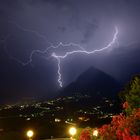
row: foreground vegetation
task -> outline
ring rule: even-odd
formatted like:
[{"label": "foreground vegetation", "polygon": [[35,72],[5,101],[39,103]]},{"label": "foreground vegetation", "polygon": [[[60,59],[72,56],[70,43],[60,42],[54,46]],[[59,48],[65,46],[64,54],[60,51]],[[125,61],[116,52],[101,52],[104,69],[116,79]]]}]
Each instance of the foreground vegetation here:
[{"label": "foreground vegetation", "polygon": [[119,95],[122,101],[123,109],[122,113],[119,115],[113,117],[111,123],[106,125],[104,125],[100,128],[98,130],[98,135],[95,135],[93,134],[95,130],[90,128],[86,128],[81,131],[77,137],[77,139],[82,140],[140,140],[140,75],[138,75],[134,77],[133,78],[121,93],[119,93]]}]

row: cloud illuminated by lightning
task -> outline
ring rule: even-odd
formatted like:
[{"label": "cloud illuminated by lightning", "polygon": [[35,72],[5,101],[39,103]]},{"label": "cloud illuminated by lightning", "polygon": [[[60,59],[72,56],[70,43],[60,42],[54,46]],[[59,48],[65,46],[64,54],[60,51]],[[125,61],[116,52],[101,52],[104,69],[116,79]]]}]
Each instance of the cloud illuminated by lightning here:
[{"label": "cloud illuminated by lightning", "polygon": [[115,42],[117,39],[118,32],[118,28],[116,26],[115,29],[115,33],[113,37],[113,40],[105,47],[100,49],[96,49],[92,51],[81,50],[77,50],[69,52],[65,52],[67,53],[64,55],[56,55],[56,53],[52,53],[52,56],[57,59],[58,67],[58,72],[57,70],[58,76],[58,82],[61,88],[63,86],[62,79],[61,68],[60,63],[61,65],[61,59],[64,59],[70,55],[75,54],[84,53],[82,54],[87,54],[88,55],[93,54],[97,52],[101,52],[105,50],[110,48]]},{"label": "cloud illuminated by lightning", "polygon": [[[65,44],[61,42],[57,45],[56,46],[52,43],[47,40],[46,36],[42,34],[35,30],[29,29],[27,29],[23,27],[19,24],[13,21],[9,20],[8,22],[14,25],[20,30],[24,32],[32,33],[33,34],[38,37],[42,39],[47,43],[49,44],[49,47],[45,47],[47,48],[44,50],[32,50],[30,54],[29,59],[25,62],[22,61],[13,56],[9,53],[7,48],[5,46],[5,49],[10,58],[21,64],[23,66],[25,66],[32,63],[33,59],[33,56],[36,54],[46,54],[49,50],[56,49],[62,47],[69,47],[74,46],[80,50],[84,50],[84,48],[83,48],[78,44],[72,42],[67,44]],[[46,59],[50,59],[51,56],[47,57],[44,58]]]},{"label": "cloud illuminated by lightning", "polygon": [[115,33],[114,33],[112,41],[106,46],[100,49],[97,49],[90,51],[85,50],[85,49],[78,44],[74,43],[71,43],[65,44],[61,42],[57,45],[56,46],[49,42],[48,41],[45,35],[42,34],[34,30],[28,29],[27,29],[16,23],[12,21],[7,21],[10,23],[15,25],[18,29],[23,31],[24,32],[29,32],[44,40],[45,42],[49,44],[49,47],[45,47],[47,48],[44,50],[32,50],[30,54],[29,59],[25,62],[22,61],[18,59],[10,54],[9,53],[10,58],[21,64],[23,66],[25,66],[32,63],[33,59],[33,56],[36,54],[40,54],[44,55],[44,54],[48,53],[48,51],[62,47],[69,47],[73,46],[77,48],[79,48],[73,51],[69,51],[67,52],[63,55],[57,55],[53,50],[53,52],[50,57],[45,57],[45,59],[50,59],[52,57],[56,59],[57,61],[57,66],[58,80],[57,80],[59,84],[60,87],[63,87],[62,77],[61,70],[61,59],[64,59],[69,56],[74,54],[78,54],[80,53],[88,55],[93,54],[97,52],[101,52],[110,48],[114,43],[118,43],[117,41],[118,29],[119,28],[115,27]]}]

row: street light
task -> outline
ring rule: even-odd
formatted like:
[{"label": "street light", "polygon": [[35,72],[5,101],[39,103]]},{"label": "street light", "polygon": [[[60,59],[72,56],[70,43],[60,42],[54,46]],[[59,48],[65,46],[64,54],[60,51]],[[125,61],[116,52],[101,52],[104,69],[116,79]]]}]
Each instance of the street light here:
[{"label": "street light", "polygon": [[98,132],[97,128],[96,130],[93,130],[93,136],[97,137],[99,132]]},{"label": "street light", "polygon": [[71,134],[71,139],[73,139],[73,137],[76,133],[77,131],[75,127],[71,127],[69,130],[70,136]]},{"label": "street light", "polygon": [[32,140],[32,138],[34,134],[33,130],[28,130],[26,134],[26,136],[30,139],[28,140]]}]

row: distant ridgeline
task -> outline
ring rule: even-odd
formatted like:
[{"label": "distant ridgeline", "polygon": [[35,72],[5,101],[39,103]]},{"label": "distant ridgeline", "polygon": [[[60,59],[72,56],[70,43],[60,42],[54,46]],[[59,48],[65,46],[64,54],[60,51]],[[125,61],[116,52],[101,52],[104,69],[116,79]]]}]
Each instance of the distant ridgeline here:
[{"label": "distant ridgeline", "polygon": [[117,95],[121,88],[121,84],[119,82],[109,75],[100,70],[97,69],[93,67],[90,67],[89,69],[84,72],[73,82],[66,87],[61,90],[59,94],[59,96],[73,96],[77,94],[88,95],[90,95],[92,97],[97,98],[97,96],[111,98],[117,97]]}]

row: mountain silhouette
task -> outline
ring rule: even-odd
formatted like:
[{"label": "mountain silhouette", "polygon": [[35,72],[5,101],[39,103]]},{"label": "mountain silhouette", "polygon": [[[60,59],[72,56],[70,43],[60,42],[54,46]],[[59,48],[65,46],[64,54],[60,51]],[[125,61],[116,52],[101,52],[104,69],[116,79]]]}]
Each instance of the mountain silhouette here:
[{"label": "mountain silhouette", "polygon": [[111,76],[98,69],[94,67],[90,67],[90,68],[86,70],[86,71],[79,75],[79,77],[77,79],[62,90],[61,89],[60,96],[68,96],[73,95],[78,93],[82,94],[86,94],[91,96],[93,97],[98,94],[99,94],[105,97],[109,97],[111,98],[117,95],[118,92],[120,88],[120,84]]}]

